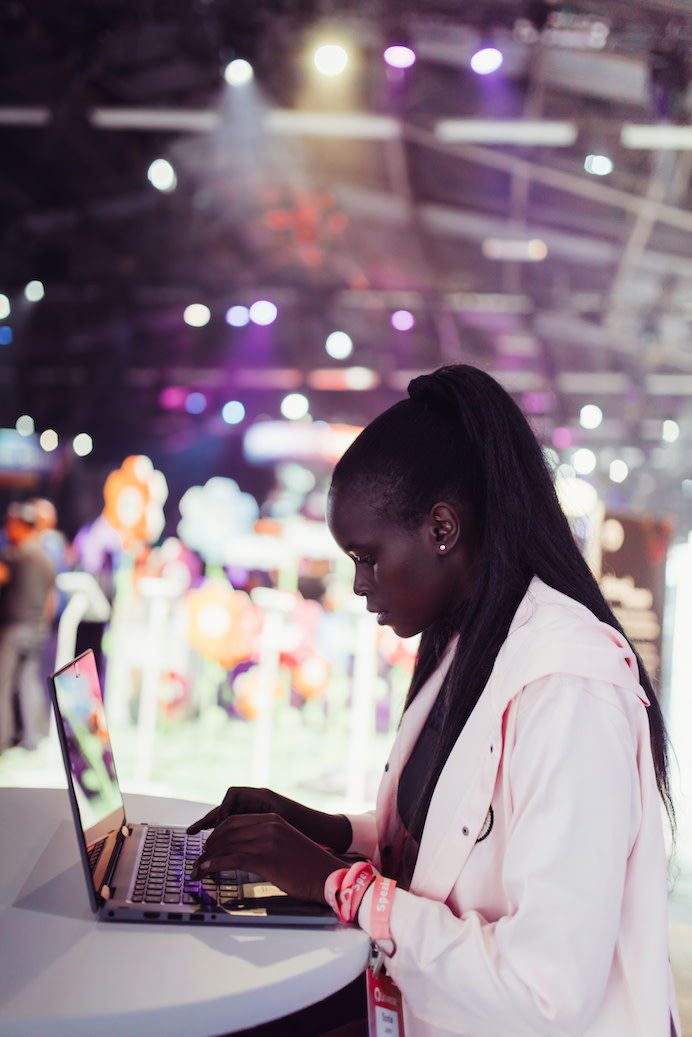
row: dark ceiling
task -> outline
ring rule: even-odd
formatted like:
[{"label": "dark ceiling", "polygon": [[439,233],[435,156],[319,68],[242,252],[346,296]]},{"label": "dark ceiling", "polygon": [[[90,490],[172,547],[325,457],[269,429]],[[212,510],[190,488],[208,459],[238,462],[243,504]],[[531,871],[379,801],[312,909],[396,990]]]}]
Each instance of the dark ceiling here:
[{"label": "dark ceiling", "polygon": [[[673,515],[684,531],[692,525],[692,501],[682,485],[692,472],[692,272],[691,151],[622,147],[620,130],[627,124],[690,123],[691,0],[577,0],[568,4],[518,0],[387,2],[146,0],[5,0],[0,12],[0,289],[12,301],[12,342],[0,346],[0,424],[10,428],[23,412],[65,440],[86,430],[96,445],[84,468],[117,465],[128,452],[148,452],[163,471],[193,482],[239,460],[242,431],[222,424],[218,413],[226,399],[243,399],[249,420],[278,416],[279,401],[289,388],[306,391],[314,418],[360,424],[400,396],[411,374],[454,360],[475,362],[498,376],[530,413],[546,445],[559,426],[573,443],[559,454],[566,461],[578,445],[593,448],[599,461],[593,479],[610,508]],[[567,120],[579,130],[569,146],[446,142],[439,133],[444,119]],[[318,36],[349,39],[353,62],[343,78],[318,80],[306,57]],[[548,255],[541,263],[486,258],[487,238],[544,240]],[[269,328],[230,328],[223,319],[228,306],[274,300],[280,315]],[[371,367],[378,385],[364,392],[320,388],[320,371]],[[404,73],[388,73],[381,56],[386,41],[402,31],[417,51],[417,63]],[[501,72],[478,78],[467,65],[479,41],[492,35],[506,55]],[[161,393],[167,386],[198,390],[208,398],[203,415],[161,406]],[[179,184],[173,193],[158,193],[147,180],[148,165],[161,155],[175,166]],[[237,55],[253,62],[256,80],[237,90],[223,82],[224,65]],[[350,333],[355,349],[348,361],[331,360],[324,351],[325,336],[336,328]],[[182,312],[190,302],[204,302],[213,314],[205,328],[187,327]],[[592,152],[609,154],[615,169],[605,178],[585,173],[584,157]],[[585,402],[598,404],[606,417],[598,430],[581,430],[578,413]],[[414,312],[417,326],[409,333],[392,330],[388,316],[402,306]],[[32,305],[22,299],[24,284],[42,279],[46,298]],[[625,459],[631,472],[618,486],[607,475],[614,457]],[[131,127],[130,117],[154,112],[165,128]],[[675,443],[662,443],[662,422],[676,419],[682,432]],[[596,22],[607,25],[605,46],[595,46]]]}]

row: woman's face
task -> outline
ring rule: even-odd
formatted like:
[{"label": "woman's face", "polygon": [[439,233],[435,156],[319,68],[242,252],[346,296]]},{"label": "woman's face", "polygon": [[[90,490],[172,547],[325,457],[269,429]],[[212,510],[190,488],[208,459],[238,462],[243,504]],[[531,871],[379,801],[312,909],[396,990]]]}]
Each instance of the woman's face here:
[{"label": "woman's face", "polygon": [[418,529],[412,530],[376,514],[370,505],[349,492],[347,486],[331,491],[328,504],[328,525],[337,543],[355,563],[354,593],[366,597],[368,611],[376,613],[378,624],[390,626],[399,637],[409,637],[419,633],[470,597],[476,570],[477,548],[467,518],[445,504],[437,504]]}]

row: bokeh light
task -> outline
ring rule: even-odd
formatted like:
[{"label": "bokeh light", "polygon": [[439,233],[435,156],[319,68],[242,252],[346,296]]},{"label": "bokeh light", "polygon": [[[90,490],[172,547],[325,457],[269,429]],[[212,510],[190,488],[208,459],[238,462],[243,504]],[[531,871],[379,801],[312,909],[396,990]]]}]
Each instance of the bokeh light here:
[{"label": "bokeh light", "polygon": [[210,309],[206,305],[198,303],[194,303],[186,306],[183,316],[185,323],[194,327],[200,327],[204,326],[209,322],[211,315]]},{"label": "bokeh light", "polygon": [[662,434],[662,439],[666,442],[673,443],[679,438],[680,430],[678,423],[670,418],[663,421]]},{"label": "bokeh light", "polygon": [[159,398],[159,402],[162,407],[169,410],[181,408],[184,406],[186,398],[186,390],[178,386],[167,386],[160,391]]},{"label": "bokeh light", "polygon": [[233,400],[227,402],[222,409],[222,418],[227,424],[234,425],[241,423],[245,416],[245,406],[239,401]]},{"label": "bokeh light", "polygon": [[9,298],[5,294],[0,293],[0,320],[6,319],[10,315],[11,309]]},{"label": "bokeh light", "polygon": [[247,325],[250,320],[250,313],[248,307],[241,305],[233,305],[226,311],[225,320],[230,326],[239,327]]},{"label": "bokeh light", "polygon": [[599,427],[603,418],[602,410],[597,405],[591,404],[586,404],[581,408],[579,421],[581,426],[586,429],[595,429]]},{"label": "bokeh light", "polygon": [[614,460],[610,463],[609,470],[609,476],[612,482],[621,483],[626,479],[629,473],[629,468],[625,461],[619,458]]},{"label": "bokeh light", "polygon": [[609,157],[602,155],[595,155],[591,154],[586,156],[584,163],[584,167],[587,173],[594,175],[602,176],[609,175],[613,169],[613,162]]},{"label": "bokeh light", "polygon": [[415,325],[415,320],[414,316],[410,311],[404,310],[398,310],[391,314],[390,323],[396,329],[402,331],[411,330]]},{"label": "bokeh light", "polygon": [[174,169],[170,162],[162,158],[156,158],[150,165],[147,174],[148,179],[156,189],[162,192],[172,192],[177,187],[177,177]]},{"label": "bokeh light", "polygon": [[250,319],[254,324],[265,326],[271,324],[276,319],[278,311],[276,306],[272,302],[265,300],[257,300],[250,308],[249,313]]},{"label": "bokeh light", "polygon": [[597,461],[595,453],[587,448],[580,448],[572,455],[572,464],[576,472],[580,475],[584,475],[589,474],[594,471]]},{"label": "bokeh light", "polygon": [[26,284],[24,291],[26,299],[30,302],[38,302],[44,297],[45,291],[43,283],[39,280],[32,280]]},{"label": "bokeh light", "polygon": [[283,417],[289,420],[298,420],[306,416],[309,410],[309,402],[303,394],[297,393],[292,393],[283,398],[281,405],[281,413]]},{"label": "bokeh light", "polygon": [[326,338],[325,349],[328,355],[335,359],[344,359],[351,355],[353,348],[352,340],[348,334],[342,331],[334,331]]},{"label": "bokeh light", "polygon": [[335,76],[341,74],[347,66],[348,62],[348,55],[346,51],[342,46],[335,44],[321,45],[316,51],[314,55],[314,63],[319,72],[327,76]]},{"label": "bokeh light", "polygon": [[9,345],[13,340],[13,333],[12,329],[9,325],[5,325],[0,328],[0,345]]},{"label": "bokeh light", "polygon": [[200,414],[207,408],[207,400],[205,395],[198,391],[189,393],[185,402],[185,408],[189,414]]},{"label": "bokeh light", "polygon": [[384,58],[386,63],[392,67],[402,69],[410,67],[415,63],[416,57],[415,53],[410,47],[403,45],[395,45],[387,47],[384,53]]},{"label": "bokeh light", "polygon": [[86,433],[80,433],[75,436],[72,444],[74,452],[77,456],[84,457],[93,451],[93,439]]},{"label": "bokeh light", "polygon": [[34,420],[30,415],[24,414],[17,419],[15,426],[16,430],[20,435],[25,437],[33,434],[35,430],[35,425]]},{"label": "bokeh light", "polygon": [[226,67],[224,71],[224,77],[227,83],[234,87],[240,87],[252,81],[254,77],[254,71],[252,65],[245,59],[238,58],[231,61]]},{"label": "bokeh light", "polygon": [[58,434],[52,429],[48,429],[41,433],[39,441],[41,448],[46,452],[51,452],[58,448]]},{"label": "bokeh light", "polygon": [[480,75],[486,75],[495,71],[500,68],[503,62],[503,55],[497,48],[491,47],[487,47],[476,52],[471,59],[471,67],[473,71]]}]

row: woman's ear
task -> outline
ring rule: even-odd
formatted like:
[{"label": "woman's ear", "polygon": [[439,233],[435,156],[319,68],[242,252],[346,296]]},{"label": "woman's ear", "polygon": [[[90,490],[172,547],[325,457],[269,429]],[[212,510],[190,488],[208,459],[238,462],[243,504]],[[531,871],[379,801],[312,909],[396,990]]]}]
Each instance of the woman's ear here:
[{"label": "woman's ear", "polygon": [[434,548],[441,553],[450,551],[459,539],[463,522],[457,510],[452,506],[444,502],[437,502],[430,511],[428,522],[429,535]]}]

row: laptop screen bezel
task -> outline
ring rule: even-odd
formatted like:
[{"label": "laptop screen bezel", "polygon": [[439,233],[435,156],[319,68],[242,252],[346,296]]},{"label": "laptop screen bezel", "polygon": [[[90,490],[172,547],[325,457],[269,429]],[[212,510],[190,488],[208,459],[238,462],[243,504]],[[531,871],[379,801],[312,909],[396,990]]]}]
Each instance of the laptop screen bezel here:
[{"label": "laptop screen bezel", "polygon": [[[92,910],[97,913],[104,901],[89,860],[89,848],[95,842],[112,834],[118,833],[126,824],[126,817],[114,762],[113,771],[120,798],[121,806],[92,826],[85,827],[80,809],[71,760],[67,734],[60,705],[59,694],[56,681],[68,671],[78,669],[88,657],[88,666],[94,668],[94,672],[98,673],[93,650],[88,649],[49,676],[48,683],[67,780],[70,803],[77,836],[82,864],[87,882]],[[97,686],[102,708],[103,702],[100,681]]]}]

